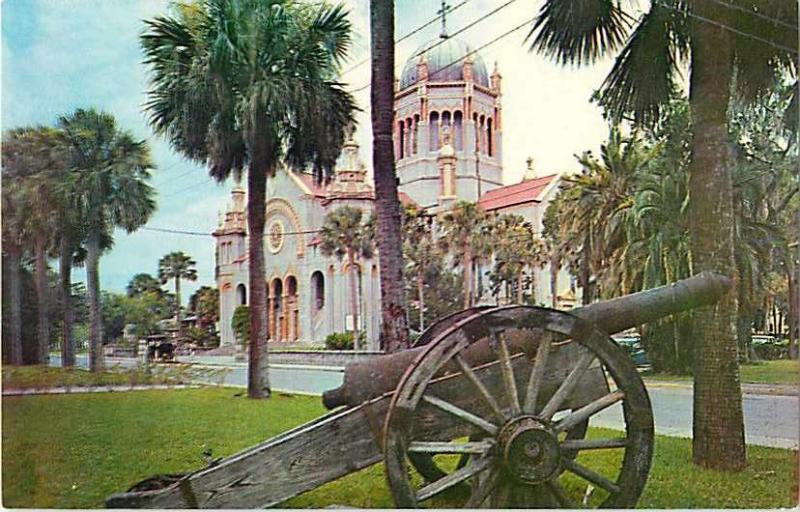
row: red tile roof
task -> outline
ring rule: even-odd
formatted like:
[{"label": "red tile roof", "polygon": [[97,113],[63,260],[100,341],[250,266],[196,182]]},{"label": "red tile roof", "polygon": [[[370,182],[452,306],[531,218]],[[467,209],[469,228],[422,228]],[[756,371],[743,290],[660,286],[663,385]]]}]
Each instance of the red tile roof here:
[{"label": "red tile roof", "polygon": [[487,192],[480,197],[478,204],[486,211],[491,211],[531,202],[541,202],[540,196],[545,189],[559,175],[554,174],[498,188]]},{"label": "red tile roof", "polygon": [[407,193],[400,191],[398,191],[398,198],[401,203],[405,206],[412,205],[417,205],[417,204]]}]

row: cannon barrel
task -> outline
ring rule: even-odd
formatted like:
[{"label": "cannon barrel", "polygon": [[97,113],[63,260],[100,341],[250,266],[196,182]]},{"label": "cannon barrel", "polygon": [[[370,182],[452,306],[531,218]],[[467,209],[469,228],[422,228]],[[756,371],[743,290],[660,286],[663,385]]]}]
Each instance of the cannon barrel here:
[{"label": "cannon barrel", "polygon": [[[714,304],[731,288],[731,279],[708,271],[692,277],[664,286],[585,306],[572,309],[570,313],[593,324],[599,330],[609,334],[613,334],[666,316],[695,308]],[[329,409],[344,405],[354,406],[393,390],[408,367],[425,347],[420,347],[378,357],[366,362],[349,364],[345,371],[344,384],[338,388],[323,393],[323,404]],[[463,355],[472,366],[492,361],[493,355],[487,344],[478,344]]]}]

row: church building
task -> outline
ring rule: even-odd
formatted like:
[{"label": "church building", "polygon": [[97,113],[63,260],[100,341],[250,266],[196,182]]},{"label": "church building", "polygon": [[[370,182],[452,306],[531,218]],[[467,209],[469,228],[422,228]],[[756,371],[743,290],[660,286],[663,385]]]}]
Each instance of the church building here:
[{"label": "church building", "polygon": [[[523,182],[504,186],[502,152],[502,79],[496,64],[490,76],[483,59],[465,43],[442,32],[442,36],[421,46],[411,55],[395,85],[395,111],[394,134],[396,166],[401,202],[412,202],[434,214],[446,210],[459,200],[478,202],[487,212],[522,214],[540,233],[544,210],[558,189],[559,175],[536,175],[530,162]],[[270,342],[322,343],[328,334],[353,329],[349,306],[348,267],[346,261],[320,253],[318,233],[326,214],[345,204],[359,208],[369,217],[374,209],[374,186],[360,155],[358,145],[351,137],[345,144],[331,181],[318,185],[310,174],[282,169],[268,182],[265,233],[265,267],[268,283],[268,319]],[[234,343],[231,321],[235,308],[248,302],[248,269],[246,231],[245,192],[238,186],[215,234],[217,249],[216,281],[220,292],[220,333],[222,346]],[[365,331],[369,349],[377,349],[380,315],[379,258],[359,260],[359,329]],[[535,296],[550,307],[549,269],[537,270]],[[560,290],[575,289],[564,270],[556,277]]]}]

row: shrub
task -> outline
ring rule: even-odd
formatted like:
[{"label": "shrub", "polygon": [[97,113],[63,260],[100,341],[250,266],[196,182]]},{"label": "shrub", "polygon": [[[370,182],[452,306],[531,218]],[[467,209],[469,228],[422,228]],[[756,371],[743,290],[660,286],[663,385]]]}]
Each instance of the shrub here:
[{"label": "shrub", "polygon": [[333,350],[352,350],[354,346],[354,339],[353,332],[347,332],[341,333],[335,332],[328,335],[325,340],[326,349]]},{"label": "shrub", "polygon": [[241,305],[235,309],[231,322],[231,326],[237,339],[243,346],[247,346],[249,342],[250,329],[249,306]]}]

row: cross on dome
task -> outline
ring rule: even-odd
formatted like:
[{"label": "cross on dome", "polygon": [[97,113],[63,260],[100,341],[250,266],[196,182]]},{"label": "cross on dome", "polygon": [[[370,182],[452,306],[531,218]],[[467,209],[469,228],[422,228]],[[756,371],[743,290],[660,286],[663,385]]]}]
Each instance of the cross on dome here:
[{"label": "cross on dome", "polygon": [[448,37],[446,26],[446,14],[453,9],[451,6],[447,4],[446,0],[441,0],[441,8],[436,13],[441,15],[442,30],[440,36],[443,39],[449,38]]}]

